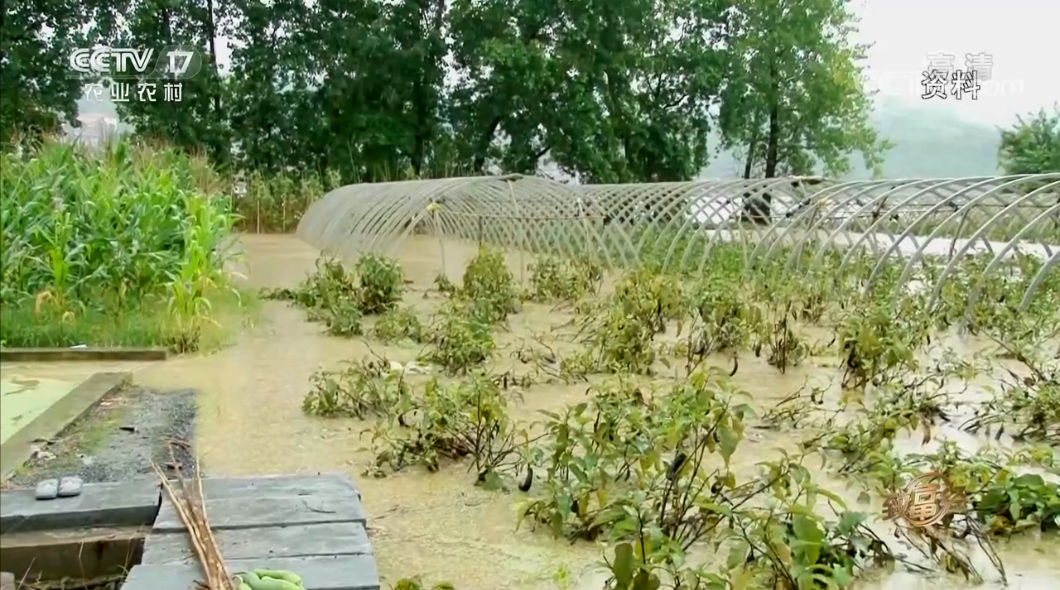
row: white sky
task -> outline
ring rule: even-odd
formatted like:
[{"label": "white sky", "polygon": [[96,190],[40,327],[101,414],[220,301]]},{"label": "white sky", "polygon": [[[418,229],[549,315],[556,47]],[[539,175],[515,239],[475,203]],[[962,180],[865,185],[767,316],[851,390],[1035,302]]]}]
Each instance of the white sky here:
[{"label": "white sky", "polygon": [[[854,0],[853,7],[862,18],[859,25],[861,42],[875,43],[868,55],[870,85],[884,95],[927,108],[948,110],[968,120],[989,125],[1008,126],[1015,121],[1015,115],[1050,107],[1060,99],[1060,0]],[[978,100],[972,101],[966,96],[960,100],[922,99],[921,73],[931,53],[948,53],[957,56],[954,67],[963,69],[965,53],[987,53],[993,57],[992,79],[981,84]]]}]

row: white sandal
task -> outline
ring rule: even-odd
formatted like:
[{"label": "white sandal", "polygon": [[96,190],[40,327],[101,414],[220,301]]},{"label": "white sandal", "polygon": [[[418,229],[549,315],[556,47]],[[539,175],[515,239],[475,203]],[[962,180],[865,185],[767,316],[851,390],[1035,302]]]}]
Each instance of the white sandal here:
[{"label": "white sandal", "polygon": [[58,485],[57,496],[60,497],[73,497],[77,496],[82,492],[83,482],[81,478],[76,476],[68,476],[62,478]]},{"label": "white sandal", "polygon": [[58,497],[59,481],[56,479],[46,479],[37,484],[35,492],[35,498],[38,500],[50,500]]}]

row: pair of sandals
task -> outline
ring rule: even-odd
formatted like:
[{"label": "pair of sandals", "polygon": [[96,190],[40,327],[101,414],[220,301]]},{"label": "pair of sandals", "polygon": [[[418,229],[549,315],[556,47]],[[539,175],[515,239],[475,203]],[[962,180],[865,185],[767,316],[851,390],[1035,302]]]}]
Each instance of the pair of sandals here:
[{"label": "pair of sandals", "polygon": [[83,487],[83,481],[78,476],[67,476],[60,479],[47,479],[39,482],[36,488],[35,494],[36,500],[49,500],[59,498],[74,497],[80,495]]}]

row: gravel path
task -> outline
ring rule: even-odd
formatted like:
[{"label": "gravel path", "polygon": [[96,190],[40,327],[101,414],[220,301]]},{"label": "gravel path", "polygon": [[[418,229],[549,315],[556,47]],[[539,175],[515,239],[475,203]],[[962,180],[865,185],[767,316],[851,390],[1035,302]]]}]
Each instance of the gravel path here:
[{"label": "gravel path", "polygon": [[[33,486],[42,479],[67,475],[78,475],[86,482],[110,482],[157,477],[152,468],[152,461],[171,472],[170,440],[192,442],[196,410],[195,392],[191,390],[163,392],[134,385],[105,398],[81,419],[73,423],[52,441],[43,441],[37,454],[11,481],[14,486]],[[189,476],[194,470],[194,449],[174,446],[175,458]]]}]

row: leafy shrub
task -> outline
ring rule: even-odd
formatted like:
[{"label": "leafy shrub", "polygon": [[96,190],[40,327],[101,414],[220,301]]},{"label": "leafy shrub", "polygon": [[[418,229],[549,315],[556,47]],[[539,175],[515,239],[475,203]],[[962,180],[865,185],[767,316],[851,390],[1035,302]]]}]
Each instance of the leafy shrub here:
[{"label": "leafy shrub", "polygon": [[485,373],[475,373],[455,386],[445,386],[434,380],[428,383],[421,402],[409,411],[392,414],[388,420],[377,424],[373,436],[376,475],[381,475],[384,465],[396,471],[417,464],[436,472],[441,458],[457,459],[471,457],[471,467],[477,471],[477,483],[491,489],[504,487],[498,472],[519,460],[516,451],[518,430],[508,416],[507,409],[508,401],[496,382]]},{"label": "leafy shrub", "polygon": [[641,374],[651,374],[656,355],[653,343],[656,334],[666,331],[666,320],[682,317],[685,310],[680,281],[676,278],[641,269],[627,275],[616,287],[615,293],[609,298],[606,309],[583,320],[582,333],[588,332],[589,351],[565,360],[561,364],[561,371],[570,376],[581,376],[589,372],[601,371],[611,373],[631,372]]},{"label": "leafy shrub", "polygon": [[887,301],[881,302],[867,301],[850,312],[841,321],[837,331],[840,358],[844,366],[843,385],[849,388],[862,388],[870,384],[879,384],[892,380],[898,372],[917,369],[916,351],[928,340],[929,319],[913,298],[903,298],[896,306]]},{"label": "leafy shrub", "polygon": [[450,374],[466,373],[470,368],[483,363],[490,358],[495,348],[493,336],[489,325],[467,304],[455,302],[443,307],[427,335],[429,347],[425,354],[424,360],[440,365]]},{"label": "leafy shrub", "polygon": [[366,252],[358,259],[355,268],[359,280],[358,293],[359,306],[363,314],[371,315],[384,313],[392,309],[400,300],[404,291],[404,277],[400,267],[396,261]]},{"label": "leafy shrub", "polygon": [[510,271],[501,252],[482,246],[475,257],[471,260],[464,272],[463,283],[458,295],[463,300],[474,303],[478,308],[479,317],[491,324],[504,321],[508,315],[518,310],[518,294]]},{"label": "leafy shrub", "polygon": [[602,269],[594,262],[585,258],[569,260],[545,257],[538,260],[530,266],[530,299],[537,301],[562,300],[573,301],[596,291],[602,276]]},{"label": "leafy shrub", "polygon": [[312,388],[303,401],[303,411],[310,414],[328,417],[349,417],[362,418],[386,415],[407,400],[410,392],[400,373],[390,371],[389,363],[385,359],[355,361],[341,371],[317,371],[311,378]]},{"label": "leafy shrub", "polygon": [[380,317],[371,329],[372,336],[384,342],[394,342],[407,339],[417,343],[425,342],[427,338],[425,329],[419,319],[411,309],[398,307],[390,310]]},{"label": "leafy shrub", "polygon": [[330,334],[349,337],[363,334],[361,321],[364,315],[383,313],[395,307],[404,290],[404,278],[396,262],[367,252],[359,258],[354,271],[349,271],[340,260],[323,255],[317,259],[315,271],[304,279],[296,289],[263,289],[263,297],[269,299],[288,300],[305,309],[310,320],[324,322]]}]

